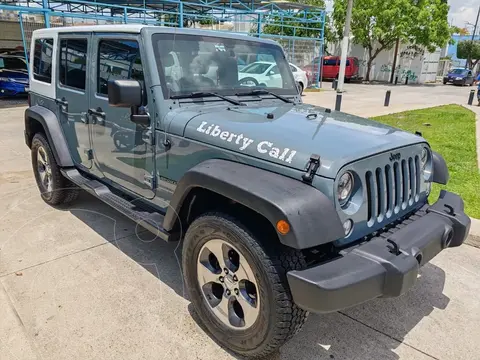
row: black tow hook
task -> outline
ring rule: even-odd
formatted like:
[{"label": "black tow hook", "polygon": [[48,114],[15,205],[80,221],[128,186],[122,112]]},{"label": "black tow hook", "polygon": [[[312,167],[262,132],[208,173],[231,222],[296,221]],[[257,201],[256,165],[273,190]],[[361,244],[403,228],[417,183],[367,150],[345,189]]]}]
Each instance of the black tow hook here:
[{"label": "black tow hook", "polygon": [[398,244],[396,244],[393,240],[389,239],[385,240],[392,245],[387,245],[387,249],[388,248],[390,253],[395,254],[393,255],[397,256],[401,254],[401,252],[399,248]]}]

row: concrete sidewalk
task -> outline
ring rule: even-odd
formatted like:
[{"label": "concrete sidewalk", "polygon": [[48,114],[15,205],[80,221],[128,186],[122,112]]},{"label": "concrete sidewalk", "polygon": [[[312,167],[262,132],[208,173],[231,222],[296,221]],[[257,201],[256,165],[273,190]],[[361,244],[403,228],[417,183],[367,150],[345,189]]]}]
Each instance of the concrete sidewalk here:
[{"label": "concrete sidewalk", "polygon": [[[430,85],[418,86],[390,85],[378,84],[374,85],[354,84],[345,84],[345,91],[342,96],[342,104],[341,111],[364,117],[371,117],[384,115],[398,112],[448,104],[455,104],[466,105],[472,87],[461,87],[450,85]],[[324,91],[318,92],[304,92],[303,101],[310,104],[326,107],[335,108],[335,104],[336,92],[330,87],[331,83],[324,82]],[[387,90],[391,91],[390,105],[387,107],[384,106],[385,95]]]},{"label": "concrete sidewalk", "polygon": [[[156,239],[129,220],[86,193],[72,206],[55,208],[47,206],[40,198],[32,174],[30,156],[23,139],[23,108],[0,110],[0,252],[0,360],[9,360],[170,359],[232,359],[236,358],[217,345],[199,325],[184,290],[179,262],[181,244],[172,244]],[[466,245],[442,253],[422,269],[416,287],[402,297],[393,299],[378,299],[339,313],[310,316],[303,330],[271,359],[322,360],[378,360],[479,359],[478,331],[480,324],[480,250]]]}]

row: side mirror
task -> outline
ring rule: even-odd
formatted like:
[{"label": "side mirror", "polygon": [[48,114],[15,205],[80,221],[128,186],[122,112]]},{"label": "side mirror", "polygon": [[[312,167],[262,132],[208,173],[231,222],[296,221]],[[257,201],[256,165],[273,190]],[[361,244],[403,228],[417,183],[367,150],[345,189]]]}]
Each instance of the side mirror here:
[{"label": "side mirror", "polygon": [[143,92],[142,85],[138,81],[134,80],[115,80],[108,82],[108,95],[109,105],[115,107],[137,107],[142,105],[143,101]]},{"label": "side mirror", "polygon": [[275,74],[273,70],[270,70],[267,75],[269,76],[273,76]]}]

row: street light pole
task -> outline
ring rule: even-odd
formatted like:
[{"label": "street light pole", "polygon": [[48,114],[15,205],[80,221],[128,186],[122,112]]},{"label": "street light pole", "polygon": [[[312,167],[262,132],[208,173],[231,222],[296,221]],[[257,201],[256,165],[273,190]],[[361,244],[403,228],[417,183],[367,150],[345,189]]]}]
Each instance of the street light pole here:
[{"label": "street light pole", "polygon": [[337,91],[339,93],[343,92],[343,88],[345,75],[346,61],[348,49],[349,36],[350,30],[350,25],[351,21],[353,4],[353,0],[348,0],[346,17],[345,24],[344,33],[342,43],[342,47],[340,67],[338,78]]},{"label": "street light pole", "polygon": [[[474,29],[472,33],[472,37],[471,39],[473,45],[473,41],[474,41],[477,28],[480,14],[480,5],[478,9],[478,10],[475,24]],[[470,56],[468,56],[466,63],[465,69],[466,68],[467,68],[470,61]]]}]

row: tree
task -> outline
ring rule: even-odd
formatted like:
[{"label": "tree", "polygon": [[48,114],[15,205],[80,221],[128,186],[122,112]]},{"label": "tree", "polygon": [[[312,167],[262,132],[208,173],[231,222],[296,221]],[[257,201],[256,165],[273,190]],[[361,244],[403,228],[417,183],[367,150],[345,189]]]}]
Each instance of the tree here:
[{"label": "tree", "polygon": [[457,46],[457,58],[462,59],[467,59],[468,62],[467,65],[469,68],[474,69],[477,64],[480,60],[480,41],[464,40],[466,41],[460,41]]},{"label": "tree", "polygon": [[[425,47],[430,51],[434,51],[436,47],[444,47],[451,38],[452,31],[447,19],[449,7],[445,0],[354,0],[351,26],[354,43],[361,45],[368,50],[367,71],[366,80],[370,81],[370,73],[373,62],[380,52],[384,50],[390,50],[398,40]],[[334,0],[334,7],[333,18],[336,29],[339,35],[342,33],[345,21],[347,0]]]}]

